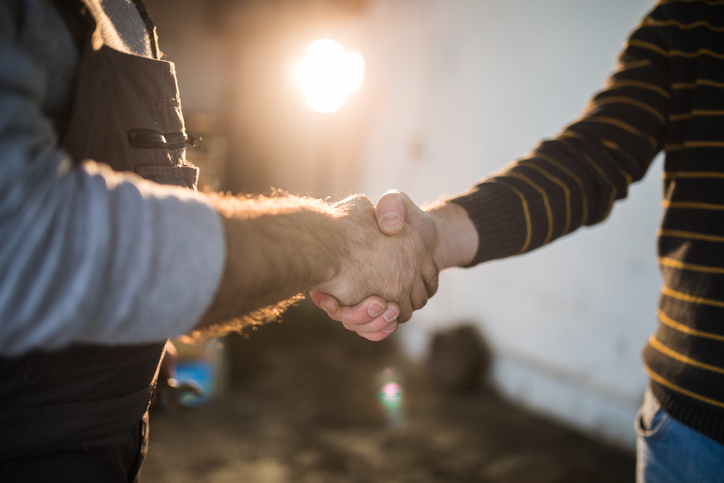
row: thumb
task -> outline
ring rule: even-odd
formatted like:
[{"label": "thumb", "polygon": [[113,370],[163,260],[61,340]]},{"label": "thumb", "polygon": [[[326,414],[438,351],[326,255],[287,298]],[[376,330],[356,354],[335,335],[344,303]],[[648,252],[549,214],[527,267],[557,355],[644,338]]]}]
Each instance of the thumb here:
[{"label": "thumb", "polygon": [[396,190],[391,190],[384,194],[378,201],[376,205],[376,216],[379,228],[385,235],[393,235],[402,231],[405,220],[406,212],[410,207],[414,205],[408,196],[403,192]]},{"label": "thumb", "polygon": [[309,290],[310,298],[312,299],[313,303],[326,312],[331,316],[337,312],[339,308],[339,303],[336,298],[332,296],[322,292],[315,290]]}]

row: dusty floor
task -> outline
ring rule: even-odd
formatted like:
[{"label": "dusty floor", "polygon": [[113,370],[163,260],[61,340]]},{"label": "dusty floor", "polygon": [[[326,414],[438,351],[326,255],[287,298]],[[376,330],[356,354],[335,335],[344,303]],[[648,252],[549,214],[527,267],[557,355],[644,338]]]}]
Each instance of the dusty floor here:
[{"label": "dusty floor", "polygon": [[[249,340],[238,337],[230,339],[234,361],[232,368],[233,386],[227,398],[185,413],[156,412],[151,415],[151,445],[143,473],[143,482],[358,483],[495,482],[537,483],[568,482],[629,482],[634,480],[634,456],[602,445],[539,417],[523,411],[482,390],[468,396],[448,396],[435,390],[424,367],[405,361],[395,349],[394,340],[372,344],[333,325],[331,321],[308,317],[309,310],[303,307],[286,316],[284,324],[272,324],[250,334]],[[404,392],[381,399],[380,387],[388,382],[398,382]]]}]

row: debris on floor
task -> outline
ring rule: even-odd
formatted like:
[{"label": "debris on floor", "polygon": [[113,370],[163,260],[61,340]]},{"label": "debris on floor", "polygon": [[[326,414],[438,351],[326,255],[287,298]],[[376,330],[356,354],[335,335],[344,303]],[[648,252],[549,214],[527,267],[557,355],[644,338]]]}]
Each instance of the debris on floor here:
[{"label": "debris on floor", "polygon": [[183,412],[153,412],[151,418],[149,454],[142,473],[142,481],[154,483],[227,482],[266,483],[474,483],[543,483],[628,482],[634,479],[635,455],[604,445],[506,402],[485,388],[463,394],[442,390],[428,366],[407,361],[396,348],[395,337],[376,343],[361,339],[304,304],[287,313],[282,324],[271,324],[249,334],[248,338],[233,336],[228,339],[231,384],[226,397]]}]

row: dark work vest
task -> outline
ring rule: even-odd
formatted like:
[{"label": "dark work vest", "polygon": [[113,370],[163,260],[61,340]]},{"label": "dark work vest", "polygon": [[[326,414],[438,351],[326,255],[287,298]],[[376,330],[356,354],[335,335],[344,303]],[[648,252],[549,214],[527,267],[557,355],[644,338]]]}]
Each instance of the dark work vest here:
[{"label": "dark work vest", "polygon": [[[114,448],[114,443],[93,446],[96,440],[111,441],[114,435],[127,431],[141,435],[117,438],[123,444],[134,445],[127,460],[128,482],[136,479],[146,443],[145,429],[138,426],[143,423],[155,384],[166,340],[138,346],[106,346],[76,345],[57,352],[35,351],[15,359],[0,359],[0,481],[115,481],[122,470],[106,467],[105,461],[113,461],[115,451],[129,453],[129,448]],[[89,35],[81,54],[70,118],[60,141],[76,165],[87,159],[106,164],[115,170],[132,172],[155,182],[195,189],[199,170],[185,161],[185,132],[173,63],[159,60],[154,27],[140,0],[135,2],[150,34],[154,59],[125,54],[103,45],[99,35]],[[57,457],[44,474],[41,467],[51,454],[61,454],[60,461],[70,466],[58,468]],[[34,461],[39,472],[25,474],[22,463]],[[79,10],[73,14],[89,19],[80,2],[76,2]],[[107,453],[93,461],[93,447]],[[56,5],[60,10],[68,5],[57,0]]]}]

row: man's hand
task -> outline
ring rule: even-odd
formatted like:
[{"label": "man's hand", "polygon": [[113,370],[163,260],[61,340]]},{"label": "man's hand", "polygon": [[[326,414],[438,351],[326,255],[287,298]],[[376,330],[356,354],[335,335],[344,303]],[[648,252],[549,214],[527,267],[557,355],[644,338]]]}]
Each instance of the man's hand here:
[{"label": "man's hand", "polygon": [[352,307],[340,306],[335,297],[315,290],[310,290],[311,299],[315,304],[327,312],[331,319],[341,322],[345,328],[371,341],[380,341],[392,334],[397,328],[397,318],[400,312],[398,306],[393,302],[388,303],[380,297],[372,296]]},{"label": "man's hand", "polygon": [[[347,256],[337,274],[332,279],[313,287],[319,292],[330,294],[342,305],[358,304],[372,293],[387,301],[394,301],[399,309],[398,320],[402,322],[409,320],[413,311],[423,307],[426,303],[429,295],[435,292],[437,285],[437,268],[420,234],[409,224],[401,223],[395,229],[395,233],[388,236],[382,233],[378,227],[374,207],[367,198],[356,196],[347,199],[337,205],[345,214],[340,220],[344,227],[345,238],[349,241]],[[368,300],[365,304],[367,314],[374,314],[383,316],[388,307]],[[347,321],[350,325],[355,322],[358,311]],[[375,326],[363,328],[372,331]]]},{"label": "man's hand", "polygon": [[[404,192],[397,190],[390,190],[379,199],[376,208],[376,216],[380,230],[389,236],[399,232],[403,221],[415,228],[422,238],[428,251],[432,254],[434,262],[440,271],[447,268],[467,266],[473,259],[477,252],[478,242],[477,231],[465,210],[457,204],[443,201],[432,204],[421,209]],[[435,288],[428,295],[433,296],[437,289],[437,277],[434,281],[426,279],[426,284]]]},{"label": "man's hand", "polygon": [[[428,296],[432,296],[436,292],[438,271],[453,266],[466,266],[475,256],[478,244],[477,231],[463,208],[453,203],[438,203],[422,211],[404,192],[393,190],[380,197],[376,207],[376,217],[380,231],[388,235],[398,234],[407,223],[414,228],[422,238],[428,253],[432,254],[437,270],[423,277]],[[340,306],[338,301],[331,295],[310,290],[313,302],[327,312],[330,317],[343,323],[346,328],[370,340],[382,340],[395,331],[397,325],[389,320],[391,304],[387,304],[379,297],[370,297],[354,307]]]},{"label": "man's hand", "polygon": [[[370,338],[383,338],[376,332],[390,330],[390,322],[396,320],[405,321],[427,302],[428,295],[436,290],[437,268],[420,235],[411,225],[404,223],[396,229],[396,234],[388,236],[379,231],[373,203],[364,196],[353,196],[333,206],[320,200],[292,196],[240,198],[216,195],[208,197],[221,214],[227,240],[227,256],[225,272],[214,300],[193,335],[219,334],[275,318],[304,290],[317,289],[333,296],[335,305],[329,304],[331,314],[336,313],[337,301],[349,305],[365,303],[353,313],[343,309],[336,317],[343,317],[350,328],[362,321],[358,314],[364,310],[364,317],[382,317],[378,323],[356,328]],[[364,299],[378,294],[380,305]]]}]

